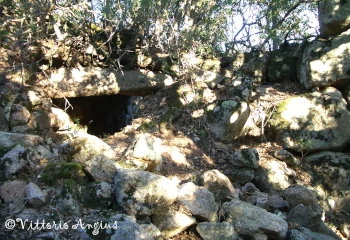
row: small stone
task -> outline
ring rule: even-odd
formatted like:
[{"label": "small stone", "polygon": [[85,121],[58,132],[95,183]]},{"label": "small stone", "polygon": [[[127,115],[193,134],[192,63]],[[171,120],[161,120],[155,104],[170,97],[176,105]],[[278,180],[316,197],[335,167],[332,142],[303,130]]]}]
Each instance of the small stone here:
[{"label": "small stone", "polygon": [[197,231],[204,240],[234,240],[239,239],[239,238],[232,225],[226,222],[202,222],[198,224],[196,229]]},{"label": "small stone", "polygon": [[29,205],[34,208],[40,208],[44,206],[45,204],[47,194],[40,189],[37,185],[31,182],[27,184],[26,189],[26,194],[28,201]]}]

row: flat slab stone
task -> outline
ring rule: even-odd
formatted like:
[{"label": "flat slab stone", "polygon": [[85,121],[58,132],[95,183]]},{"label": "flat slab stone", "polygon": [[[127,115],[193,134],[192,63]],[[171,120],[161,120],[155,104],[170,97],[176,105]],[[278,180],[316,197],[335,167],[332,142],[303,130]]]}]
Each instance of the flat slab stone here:
[{"label": "flat slab stone", "polygon": [[132,95],[142,96],[161,88],[172,83],[172,79],[170,76],[160,73],[156,73],[146,70],[118,71],[110,68],[106,69],[95,67],[74,69],[61,68],[51,75],[49,85],[45,86],[48,95],[53,98],[62,98],[62,95],[66,97],[100,96],[105,95],[111,95],[120,94],[134,96]]}]

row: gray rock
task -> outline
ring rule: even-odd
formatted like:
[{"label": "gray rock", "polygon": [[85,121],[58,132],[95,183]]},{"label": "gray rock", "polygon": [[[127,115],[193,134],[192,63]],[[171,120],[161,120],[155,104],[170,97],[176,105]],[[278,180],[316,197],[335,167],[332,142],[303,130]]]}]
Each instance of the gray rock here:
[{"label": "gray rock", "polygon": [[208,124],[210,130],[215,137],[222,141],[228,141],[233,140],[239,137],[243,132],[245,123],[247,122],[250,113],[250,109],[248,103],[244,101],[239,101],[229,100],[227,101],[220,101],[216,103],[210,104],[207,108],[206,120]]},{"label": "gray rock", "polygon": [[[78,235],[75,239],[112,239],[117,240],[121,239],[132,240],[148,240],[161,239],[153,236],[154,232],[159,232],[154,225],[147,227],[145,224],[142,226],[137,223],[135,219],[127,215],[121,214],[116,214],[112,211],[100,211],[96,212],[91,212],[89,216],[85,216],[82,222],[81,218],[72,223],[73,227],[75,223],[78,227],[77,229]],[[103,228],[101,227],[90,228],[86,227],[83,228],[79,225],[80,223],[93,225],[97,223],[102,223]],[[152,232],[147,231],[149,228]]]},{"label": "gray rock", "polygon": [[320,29],[320,33],[322,37],[334,36],[339,34],[344,31],[350,28],[350,18],[349,14],[350,8],[350,3],[347,1],[321,1],[318,6],[319,19]]},{"label": "gray rock", "polygon": [[176,202],[177,201],[179,205],[191,213],[195,217],[199,220],[204,221],[214,222],[218,220],[218,209],[219,207],[215,200],[214,194],[204,187],[200,187],[191,182],[189,182],[180,186]]},{"label": "gray rock", "polygon": [[9,131],[9,127],[6,117],[4,109],[1,106],[0,109],[0,131]]},{"label": "gray rock", "polygon": [[216,87],[217,85],[218,84],[223,81],[224,77],[221,75],[217,73],[200,69],[194,69],[191,73],[191,77],[197,82],[204,81],[208,86],[208,87],[212,89]]},{"label": "gray rock", "polygon": [[95,136],[87,134],[82,134],[71,142],[71,146],[75,149],[75,153],[73,156],[74,161],[83,164],[86,171],[90,173],[93,178],[98,181],[112,182],[116,170],[121,167],[114,161],[115,153],[110,146]]},{"label": "gray rock", "polygon": [[298,229],[291,229],[288,233],[287,240],[335,240],[337,239],[330,236],[319,233],[313,232],[312,231],[308,229],[303,227],[299,227]]},{"label": "gray rock", "polygon": [[19,104],[16,104],[12,106],[12,109],[10,119],[10,126],[12,127],[16,126],[23,125],[27,124],[29,122],[30,114],[30,113],[27,108]]},{"label": "gray rock", "polygon": [[69,180],[65,180],[61,186],[58,190],[56,195],[54,198],[54,204],[60,213],[67,216],[80,216],[80,207],[79,202],[78,200],[80,195],[79,186],[73,181]]},{"label": "gray rock", "polygon": [[28,202],[29,206],[33,207],[34,208],[40,208],[44,206],[46,201],[46,198],[47,194],[40,189],[37,185],[31,182],[27,184],[26,189],[26,195]]},{"label": "gray rock", "polygon": [[227,165],[226,169],[225,167],[224,173],[232,182],[236,182],[240,184],[244,184],[249,182],[253,180],[254,178],[254,169],[248,168],[236,168],[231,165]]},{"label": "gray rock", "polygon": [[145,170],[151,171],[155,171],[157,169],[159,170],[160,166],[162,163],[162,154],[161,141],[160,139],[156,139],[149,135],[145,134],[141,134],[135,143],[132,155],[132,157],[140,159],[145,162],[147,166]]},{"label": "gray rock", "polygon": [[256,187],[253,183],[249,182],[245,184],[242,188],[242,194],[252,195],[252,194],[256,192],[260,192],[261,191],[257,188]]},{"label": "gray rock", "polygon": [[330,40],[324,41],[315,40],[308,45],[304,51],[299,70],[298,71],[300,81],[304,86],[305,88],[310,89],[317,87],[325,87],[333,85],[341,88],[346,86],[350,79],[349,71],[350,57],[350,30],[349,30],[335,37]]},{"label": "gray rock", "polygon": [[0,180],[4,180],[7,179],[20,170],[28,163],[28,155],[27,151],[23,146],[19,145],[18,145],[4,155],[0,160]]},{"label": "gray rock", "polygon": [[226,222],[202,222],[198,224],[196,229],[197,231],[204,240],[234,240],[239,239],[239,238],[232,225]]},{"label": "gray rock", "polygon": [[295,223],[299,225],[310,229],[314,231],[317,231],[319,227],[320,226],[322,213],[323,211],[321,207],[315,204],[313,205],[306,206],[302,204],[300,204],[292,208],[287,217],[287,221]]},{"label": "gray rock", "polygon": [[0,196],[6,205],[5,206],[9,207],[9,212],[14,213],[16,213],[20,211],[24,208],[25,195],[25,191],[27,183],[23,181],[13,180],[15,181],[10,181],[6,182],[0,186]]},{"label": "gray rock", "polygon": [[347,219],[350,220],[350,194],[347,194],[347,195],[339,199],[337,203],[337,208],[336,206],[337,211],[338,211],[348,216]]},{"label": "gray rock", "polygon": [[301,164],[299,160],[300,159],[295,158],[292,153],[288,152],[287,150],[279,149],[274,152],[274,157],[281,161],[285,162],[288,166],[292,167],[299,166]]},{"label": "gray rock", "polygon": [[13,133],[5,132],[0,132],[0,147],[1,145],[0,152],[0,157],[3,150],[4,151],[8,151],[12,149],[15,145],[21,145],[25,147],[32,147],[37,145],[43,142],[43,140],[40,136],[28,134]]},{"label": "gray rock", "polygon": [[350,121],[350,113],[347,109],[345,101],[342,97],[342,94],[335,88],[330,87],[321,92],[314,92],[301,95],[287,99],[279,103],[276,109],[268,123],[268,129],[274,134],[276,142],[280,144],[285,149],[296,151],[304,153],[326,150],[340,150],[344,148],[350,140],[350,129],[347,127]]},{"label": "gray rock", "polygon": [[285,200],[289,203],[291,207],[294,207],[300,204],[302,204],[305,206],[317,205],[318,201],[315,195],[312,191],[305,187],[300,185],[293,185],[283,191],[283,196]]},{"label": "gray rock", "polygon": [[312,178],[312,185],[316,186],[319,185],[323,186],[324,190],[330,194],[334,196],[341,194],[341,192],[349,191],[350,189],[349,183],[350,169],[350,153],[345,153],[324,151],[310,155],[307,155],[304,159],[304,163],[305,168]]},{"label": "gray rock", "polygon": [[232,200],[221,205],[226,217],[227,215],[226,221],[231,224],[232,224],[236,232],[240,235],[252,237],[258,233],[262,233],[266,235],[272,239],[285,239],[288,230],[288,226],[287,222],[280,217],[271,213],[270,213],[263,209],[252,205],[248,203],[235,199]]},{"label": "gray rock", "polygon": [[238,198],[238,193],[234,188],[228,177],[223,174],[219,171],[215,169],[216,170],[210,170],[205,172],[201,177],[201,182],[202,186],[206,188],[213,193],[217,201],[225,201],[230,200],[233,198]]},{"label": "gray rock", "polygon": [[114,234],[109,238],[112,240],[121,240],[119,239],[128,240],[154,240],[155,238],[143,228],[140,227],[136,222],[122,221],[118,221],[117,229]]},{"label": "gray rock", "polygon": [[53,107],[52,106],[51,111],[49,114],[50,120],[50,125],[52,129],[56,131],[59,130],[67,130],[71,128],[74,124],[73,122],[67,113],[61,109]]},{"label": "gray rock", "polygon": [[155,239],[160,240],[165,240],[165,238],[157,227],[151,223],[149,224],[139,224],[140,227],[142,232],[146,232],[155,238]]},{"label": "gray rock", "polygon": [[269,205],[269,206],[272,210],[273,211],[277,209],[283,211],[283,210],[287,210],[289,209],[289,205],[287,201],[284,200],[281,196],[277,195],[271,195],[273,196],[269,196],[269,201],[268,199]]},{"label": "gray rock", "polygon": [[274,194],[279,192],[290,186],[290,177],[295,175],[294,171],[288,168],[285,163],[279,161],[272,158],[267,160],[261,161],[258,171],[255,172],[255,177],[253,183],[262,191],[270,194]]},{"label": "gray rock", "polygon": [[246,149],[235,151],[230,160],[229,159],[229,164],[230,164],[235,167],[242,168],[248,168],[257,169],[259,165],[259,159],[260,161],[259,155],[256,149],[254,148],[249,148],[251,149]]},{"label": "gray rock", "polygon": [[256,192],[251,196],[250,201],[251,203],[256,206],[267,210],[269,209],[269,197],[267,193],[260,192]]},{"label": "gray rock", "polygon": [[116,194],[116,202],[130,215],[140,214],[141,215],[150,215],[162,212],[170,206],[176,199],[178,191],[176,184],[167,178],[162,176],[143,171],[130,169],[118,169],[115,175],[114,182]]},{"label": "gray rock", "polygon": [[84,207],[92,208],[96,209],[98,208],[102,209],[106,209],[111,205],[114,198],[113,193],[113,189],[110,184],[109,184],[105,182],[95,183],[97,182],[91,182],[93,183],[88,183],[82,194],[82,196],[81,201]]},{"label": "gray rock", "polygon": [[170,238],[180,233],[189,227],[197,222],[195,218],[187,215],[181,212],[176,211],[172,210],[169,210],[169,211],[162,213],[152,215],[152,221],[155,226],[161,231],[162,235],[168,238]]},{"label": "gray rock", "polygon": [[165,84],[169,84],[173,81],[171,77],[161,73],[157,73],[147,70],[118,71],[113,69],[106,69],[95,67],[87,67],[80,69],[71,69],[61,68],[51,75],[50,80],[50,86],[46,88],[50,97],[55,97],[55,95],[58,91],[66,97],[98,96],[99,95],[113,95],[117,94],[138,96],[142,96],[159,89],[165,86]]},{"label": "gray rock", "polygon": [[27,225],[28,227],[28,223],[32,222],[34,224],[38,221],[39,223],[44,221],[47,222],[50,220],[49,217],[44,214],[40,213],[39,210],[31,208],[27,208],[15,216],[17,217],[16,220],[18,218],[22,220],[19,220],[18,224],[20,224],[26,220],[28,220],[26,227]]},{"label": "gray rock", "polygon": [[28,90],[26,94],[28,98],[29,102],[31,106],[36,106],[41,104],[42,102],[43,97],[42,97],[40,93],[32,90]]}]

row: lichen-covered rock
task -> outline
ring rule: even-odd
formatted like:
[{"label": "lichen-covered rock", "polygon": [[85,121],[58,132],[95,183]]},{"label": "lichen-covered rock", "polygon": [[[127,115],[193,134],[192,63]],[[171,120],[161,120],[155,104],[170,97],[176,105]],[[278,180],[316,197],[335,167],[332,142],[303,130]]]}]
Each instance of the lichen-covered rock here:
[{"label": "lichen-covered rock", "polygon": [[260,161],[259,155],[256,149],[254,148],[249,148],[251,149],[246,149],[235,151],[231,158],[230,157],[229,164],[230,164],[235,167],[242,168],[248,168],[257,169],[259,165],[259,159]]},{"label": "lichen-covered rock", "polygon": [[216,170],[210,170],[204,173],[201,177],[201,182],[202,186],[206,188],[213,193],[214,193],[215,198],[220,201],[225,201],[230,200],[233,198],[238,198],[238,196],[237,192],[234,188],[228,177],[223,174],[219,171],[215,169]]},{"label": "lichen-covered rock", "polygon": [[240,168],[232,167],[234,166],[228,164],[224,171],[224,173],[230,180],[230,181],[239,183],[240,184],[244,184],[249,182],[253,180],[254,178],[254,174],[255,170],[251,168]]},{"label": "lichen-covered rock", "polygon": [[327,191],[330,195],[336,196],[346,191],[350,190],[349,182],[350,170],[350,153],[345,153],[324,151],[310,155],[307,155],[304,159],[304,163],[305,168],[312,178],[312,185],[316,186],[319,185],[323,186],[323,189]]},{"label": "lichen-covered rock", "polygon": [[161,231],[162,235],[168,238],[170,238],[180,233],[189,227],[197,222],[195,218],[187,215],[181,212],[176,211],[172,210],[169,210],[169,211],[162,213],[152,215],[152,221],[155,226]]},{"label": "lichen-covered rock", "polygon": [[306,153],[324,150],[341,150],[350,142],[350,129],[348,128],[350,121],[350,113],[346,107],[346,103],[339,91],[332,87],[330,87],[321,92],[314,92],[293,97],[280,102],[268,123],[268,127],[274,135],[276,142],[280,144],[285,149]]},{"label": "lichen-covered rock", "polygon": [[58,130],[67,130],[71,128],[74,125],[72,121],[67,113],[61,109],[53,107],[52,106],[51,111],[49,114],[50,118],[50,122],[51,128],[57,131]]},{"label": "lichen-covered rock", "polygon": [[84,228],[78,227],[76,231],[77,233],[75,239],[106,239],[117,240],[121,239],[126,240],[149,240],[162,239],[160,235],[159,237],[153,236],[159,233],[154,225],[148,224],[139,225],[133,217],[123,214],[116,214],[112,211],[104,211],[100,212],[93,212],[89,215],[84,217],[84,219],[79,219],[71,222],[72,226],[82,224],[86,225],[90,224],[97,227]]},{"label": "lichen-covered rock", "polygon": [[233,155],[231,157],[228,162],[228,164],[224,171],[224,173],[231,181],[241,183],[239,184],[244,184],[254,179],[254,171],[258,168],[259,164],[259,155],[256,149],[252,148],[250,149],[246,149],[235,151]]},{"label": "lichen-covered rock", "polygon": [[320,206],[315,204],[313,205],[306,206],[302,204],[300,204],[291,209],[292,210],[288,213],[287,220],[288,222],[292,222],[304,227],[308,228],[314,231],[317,231],[321,223],[321,218],[323,210]]},{"label": "lichen-covered rock", "polygon": [[82,134],[77,138],[71,142],[71,146],[76,150],[74,150],[73,161],[83,164],[86,171],[90,173],[93,178],[97,181],[101,181],[112,182],[115,172],[120,166],[114,161],[115,153],[110,146],[97,137],[92,135],[86,134]]},{"label": "lichen-covered rock", "polygon": [[155,73],[151,71],[144,70],[118,71],[111,68],[109,69],[94,67],[86,67],[81,69],[69,69],[61,68],[51,75],[50,82],[50,86],[46,86],[45,91],[46,89],[48,95],[52,97],[57,97],[57,93],[58,91],[66,97],[79,97],[88,96],[111,95],[120,94],[127,95],[142,96],[159,89],[163,87],[167,84],[171,84],[173,81],[170,76],[160,73]]},{"label": "lichen-covered rock", "polygon": [[263,209],[252,205],[248,203],[235,199],[232,200],[221,205],[226,217],[227,215],[226,221],[231,224],[232,224],[235,230],[239,235],[243,235],[251,237],[258,233],[262,233],[266,235],[272,239],[285,239],[288,230],[288,226],[287,222],[280,217],[274,214],[270,213]]},{"label": "lichen-covered rock", "polygon": [[282,149],[279,149],[275,151],[273,155],[274,155],[274,157],[281,161],[285,162],[287,165],[292,167],[299,166],[301,164],[299,160],[300,159],[295,158],[292,153],[291,153],[286,150]]},{"label": "lichen-covered rock", "polygon": [[56,206],[56,207],[60,213],[66,216],[80,216],[80,207],[78,199],[80,198],[81,191],[80,193],[79,188],[79,186],[72,180],[65,180],[58,190],[53,202],[54,206]]},{"label": "lichen-covered rock", "polygon": [[130,215],[134,215],[138,214],[143,215],[150,215],[163,212],[175,201],[178,191],[176,184],[167,178],[163,176],[158,175],[145,171],[130,169],[117,169],[114,180],[116,195],[116,200],[118,205],[122,206],[124,210]]},{"label": "lichen-covered rock", "polygon": [[27,184],[26,189],[26,194],[28,202],[29,205],[34,208],[40,208],[44,206],[46,201],[46,196],[47,196],[46,192],[43,192],[35,183],[31,182]]},{"label": "lichen-covered rock", "polygon": [[[14,132],[13,128],[21,126],[26,126],[28,124],[30,117],[30,113],[27,108],[19,104],[16,104],[12,106],[12,108],[10,118],[10,126],[12,131]],[[22,128],[24,129],[26,127]],[[21,132],[21,131],[19,131],[17,132]]]},{"label": "lichen-covered rock", "polygon": [[335,37],[330,40],[324,41],[315,40],[308,45],[304,51],[301,63],[298,72],[300,81],[306,89],[311,89],[315,87],[326,87],[332,85],[339,87],[343,87],[348,84],[350,77],[349,73],[350,69],[349,67],[350,63],[350,29],[340,35]]},{"label": "lichen-covered rock", "polygon": [[336,238],[334,238],[328,235],[326,235],[319,233],[313,232],[309,229],[302,227],[300,227],[296,229],[291,229],[288,233],[287,239],[290,240],[306,240],[304,239],[311,240],[336,240]]},{"label": "lichen-covered rock", "polygon": [[19,144],[25,147],[32,147],[40,144],[43,143],[43,138],[40,137],[40,136],[28,134],[13,133],[5,132],[0,132],[0,155],[10,150],[15,146]]},{"label": "lichen-covered rock", "polygon": [[141,134],[134,144],[134,148],[132,154],[132,158],[136,158],[145,163],[145,170],[152,171],[159,170],[162,163],[162,157],[161,152],[162,154],[161,140],[159,139],[146,134]]},{"label": "lichen-covered rock", "polygon": [[5,205],[5,206],[9,208],[9,212],[14,213],[16,213],[20,211],[24,208],[25,195],[25,191],[27,183],[23,181],[15,180],[14,181],[10,181],[6,182],[0,186],[0,196],[3,201],[4,201]]},{"label": "lichen-covered rock", "polygon": [[210,130],[214,136],[222,141],[228,141],[233,140],[240,136],[244,130],[244,126],[248,118],[250,113],[250,109],[248,103],[244,101],[239,101],[229,100],[227,101],[220,101],[216,103],[210,104],[207,108],[206,120],[207,120]]},{"label": "lichen-covered rock", "polygon": [[334,36],[339,34],[344,31],[350,28],[350,18],[349,14],[350,8],[350,3],[347,1],[320,1],[318,5],[319,20],[320,28],[320,33],[322,37]]},{"label": "lichen-covered rock", "polygon": [[281,196],[277,195],[272,195],[271,197],[270,195],[268,200],[270,209],[272,209],[272,213],[273,212],[277,209],[282,211],[287,210],[289,209],[289,205],[288,202],[284,200]]},{"label": "lichen-covered rock", "polygon": [[234,227],[230,224],[226,222],[202,222],[198,224],[196,229],[197,231],[204,240],[234,240],[238,239],[238,236],[234,229]]},{"label": "lichen-covered rock", "polygon": [[12,149],[3,156],[0,160],[0,180],[5,180],[7,179],[20,170],[27,164],[29,160],[28,157],[28,153],[26,149],[22,146],[18,145]]},{"label": "lichen-covered rock", "polygon": [[295,176],[295,172],[287,167],[285,163],[279,161],[272,158],[260,162],[260,165],[258,169],[255,173],[255,175],[253,183],[262,191],[271,194],[273,194],[283,190],[289,187],[291,181],[291,177]]},{"label": "lichen-covered rock", "polygon": [[7,121],[4,109],[1,106],[0,108],[0,131],[7,131],[9,130],[9,126]]},{"label": "lichen-covered rock", "polygon": [[317,205],[318,201],[315,195],[312,191],[305,187],[300,185],[293,185],[283,191],[283,196],[290,205],[292,207],[294,207],[300,204],[302,204],[305,206]]},{"label": "lichen-covered rock", "polygon": [[112,203],[114,198],[113,193],[113,189],[110,184],[109,184],[105,182],[95,183],[97,182],[93,182],[87,184],[82,194],[82,196],[81,201],[84,207],[92,208],[96,209],[98,208],[105,209],[109,207]]},{"label": "lichen-covered rock", "polygon": [[218,217],[217,211],[219,207],[215,200],[214,194],[204,187],[200,187],[191,182],[189,182],[182,185],[179,189],[178,195],[176,200],[179,205],[191,213],[195,217],[199,220],[213,222],[217,221]]}]

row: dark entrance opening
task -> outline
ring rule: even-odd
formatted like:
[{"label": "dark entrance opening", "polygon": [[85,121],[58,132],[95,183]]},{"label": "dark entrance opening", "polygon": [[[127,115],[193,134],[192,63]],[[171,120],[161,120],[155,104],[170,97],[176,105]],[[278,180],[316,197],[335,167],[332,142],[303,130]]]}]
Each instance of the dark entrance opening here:
[{"label": "dark entrance opening", "polygon": [[[100,137],[104,137],[119,131],[124,127],[130,124],[133,117],[133,101],[134,97],[119,95],[112,95],[108,96],[98,96],[86,97],[66,98],[73,107],[73,109],[71,108],[67,109],[67,113],[71,118],[71,119],[88,128],[88,133]],[[58,99],[52,99],[54,105],[64,110],[65,106],[66,100],[62,98]]]}]

